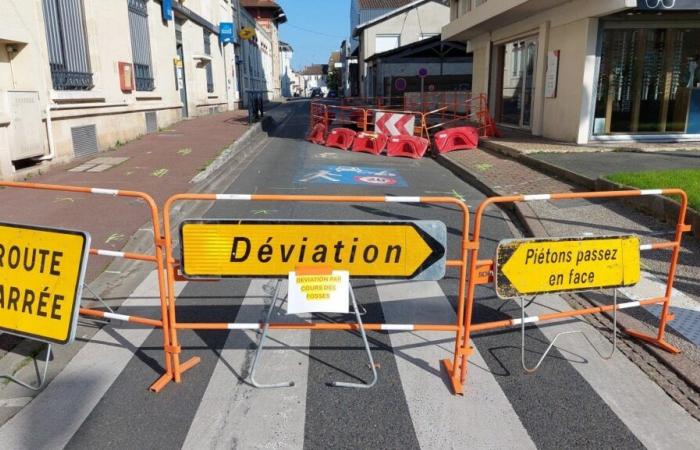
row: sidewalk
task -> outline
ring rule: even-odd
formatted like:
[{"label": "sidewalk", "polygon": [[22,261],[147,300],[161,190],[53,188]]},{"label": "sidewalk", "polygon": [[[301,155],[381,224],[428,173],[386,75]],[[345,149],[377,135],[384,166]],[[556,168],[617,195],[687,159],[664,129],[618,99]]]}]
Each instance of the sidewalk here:
[{"label": "sidewalk", "polygon": [[[663,241],[672,237],[673,225],[663,223],[618,201],[601,201],[573,200],[569,201],[537,201],[513,204],[513,211],[521,219],[529,234],[535,237],[578,236],[588,233],[600,235],[622,233],[637,233],[644,243]],[[540,172],[506,156],[483,150],[475,150],[449,153],[440,156],[438,160],[457,174],[491,196],[585,191],[589,189]],[[653,353],[659,358],[674,366],[690,378],[689,383],[700,386],[700,377],[697,370],[700,366],[700,335],[696,332],[700,327],[700,242],[686,234],[680,259],[672,302],[676,320],[670,322],[667,337],[670,342],[682,349],[683,354],[670,357],[662,351]],[[645,282],[638,285],[638,290],[647,290],[634,294],[644,295],[653,290],[661,288],[666,277],[668,252],[644,252],[641,256]],[[626,314],[618,315],[622,327],[642,328],[649,332],[653,332],[656,320],[645,311],[625,310]]]},{"label": "sidewalk", "polygon": [[[146,135],[117,148],[60,166],[51,167],[47,173],[29,178],[28,182],[141,191],[153,196],[160,208],[169,195],[192,190],[191,180],[211,163],[248,129],[246,110],[238,110],[181,121],[160,132]],[[151,219],[148,210],[140,201],[104,196],[8,188],[0,190],[0,201],[3,206],[2,221],[83,230],[91,234],[93,248],[120,251],[133,234]],[[102,272],[112,259],[92,255],[85,280],[89,282]]]}]

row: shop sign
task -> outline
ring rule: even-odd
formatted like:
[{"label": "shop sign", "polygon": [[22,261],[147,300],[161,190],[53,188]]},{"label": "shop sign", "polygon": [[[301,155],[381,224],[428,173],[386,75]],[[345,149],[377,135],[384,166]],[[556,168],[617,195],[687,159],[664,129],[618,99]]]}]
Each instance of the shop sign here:
[{"label": "shop sign", "polygon": [[657,11],[662,10],[700,10],[700,0],[638,0],[637,5],[637,9],[644,10],[653,10]]}]

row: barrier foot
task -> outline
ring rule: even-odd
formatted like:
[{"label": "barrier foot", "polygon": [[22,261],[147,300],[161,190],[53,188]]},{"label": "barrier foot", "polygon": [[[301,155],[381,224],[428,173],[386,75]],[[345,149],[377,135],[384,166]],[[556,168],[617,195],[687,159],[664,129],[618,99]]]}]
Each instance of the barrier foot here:
[{"label": "barrier foot", "polygon": [[453,364],[451,359],[441,359],[442,364],[446,371],[449,377],[452,387],[454,394],[459,395],[463,395],[463,385],[460,379],[460,375],[454,372],[453,368]]},{"label": "barrier foot", "polygon": [[[160,392],[167,384],[174,380],[174,374],[170,373],[165,373],[150,386],[149,390],[156,393]],[[180,375],[200,363],[201,359],[198,357],[194,357],[180,365]]]},{"label": "barrier foot", "polygon": [[681,353],[681,350],[665,341],[654,336],[650,336],[633,330],[625,330],[625,333],[630,336],[646,342],[673,354],[677,354]]}]

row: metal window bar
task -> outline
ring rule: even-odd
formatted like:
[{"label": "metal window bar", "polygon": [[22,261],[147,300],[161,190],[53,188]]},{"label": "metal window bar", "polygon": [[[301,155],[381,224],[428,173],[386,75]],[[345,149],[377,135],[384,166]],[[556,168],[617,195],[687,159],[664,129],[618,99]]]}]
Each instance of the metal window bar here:
[{"label": "metal window bar", "polygon": [[[207,93],[214,93],[214,86],[212,64],[210,60],[206,66],[205,71],[206,69]],[[211,34],[208,30],[204,30],[204,54],[211,56],[211,40],[210,38]]]},{"label": "metal window bar", "polygon": [[150,41],[148,23],[147,4],[147,0],[128,0],[129,23],[136,91],[151,91],[155,89],[154,80],[151,68],[151,64]]},{"label": "metal window bar", "polygon": [[94,85],[88,57],[88,48],[84,23],[84,16],[82,0],[43,0],[42,4],[53,88],[57,90],[90,90]]}]

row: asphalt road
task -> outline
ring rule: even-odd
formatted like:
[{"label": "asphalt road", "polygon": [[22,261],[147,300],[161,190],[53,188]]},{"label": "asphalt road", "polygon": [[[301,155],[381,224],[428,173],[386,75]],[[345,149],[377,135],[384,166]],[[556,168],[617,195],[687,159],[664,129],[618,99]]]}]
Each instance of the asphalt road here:
[{"label": "asphalt road", "polygon": [[[218,331],[179,332],[184,360],[198,355],[203,361],[184,375],[183,384],[171,384],[156,396],[145,389],[162,372],[161,333],[126,327],[100,331],[91,349],[100,359],[91,362],[83,356],[34,401],[0,430],[0,438],[20,448],[314,448],[599,448],[686,447],[700,436],[700,427],[634,366],[619,354],[606,365],[582,338],[571,338],[556,347],[536,375],[525,375],[520,366],[520,336],[516,329],[475,336],[466,396],[453,397],[437,360],[449,354],[452,334],[368,332],[379,375],[378,385],[367,391],[329,387],[328,381],[369,381],[371,374],[358,334],[347,332],[273,331],[258,376],[262,382],[296,379],[296,388],[257,391],[244,381],[258,337],[255,333]],[[458,195],[474,207],[484,198],[482,194],[430,159],[412,160],[355,154],[308,144],[301,139],[307,127],[306,102],[291,102],[292,115],[273,132],[260,155],[225,193],[250,194]],[[411,204],[337,205],[301,203],[217,202],[207,213],[206,218],[358,220],[441,220],[448,229],[448,255],[457,256],[461,231],[460,214],[452,207]],[[440,282],[352,281],[354,291],[366,311],[365,322],[424,323],[453,320],[457,293],[457,271],[451,268]],[[178,321],[255,322],[263,316],[273,281],[235,279],[223,281],[179,283]],[[520,312],[514,303],[497,300],[491,288],[483,287],[476,293],[475,322],[504,319]],[[503,215],[494,208],[484,222],[483,256],[491,256],[499,240],[514,236]],[[553,338],[553,328],[532,327],[527,331],[530,365]],[[318,314],[314,321],[350,321],[350,316]],[[564,307],[558,297],[539,303],[540,309]],[[154,308],[146,300],[129,305],[132,313]],[[584,328],[600,346],[610,345],[591,327]],[[274,320],[295,320],[281,315]]]}]

